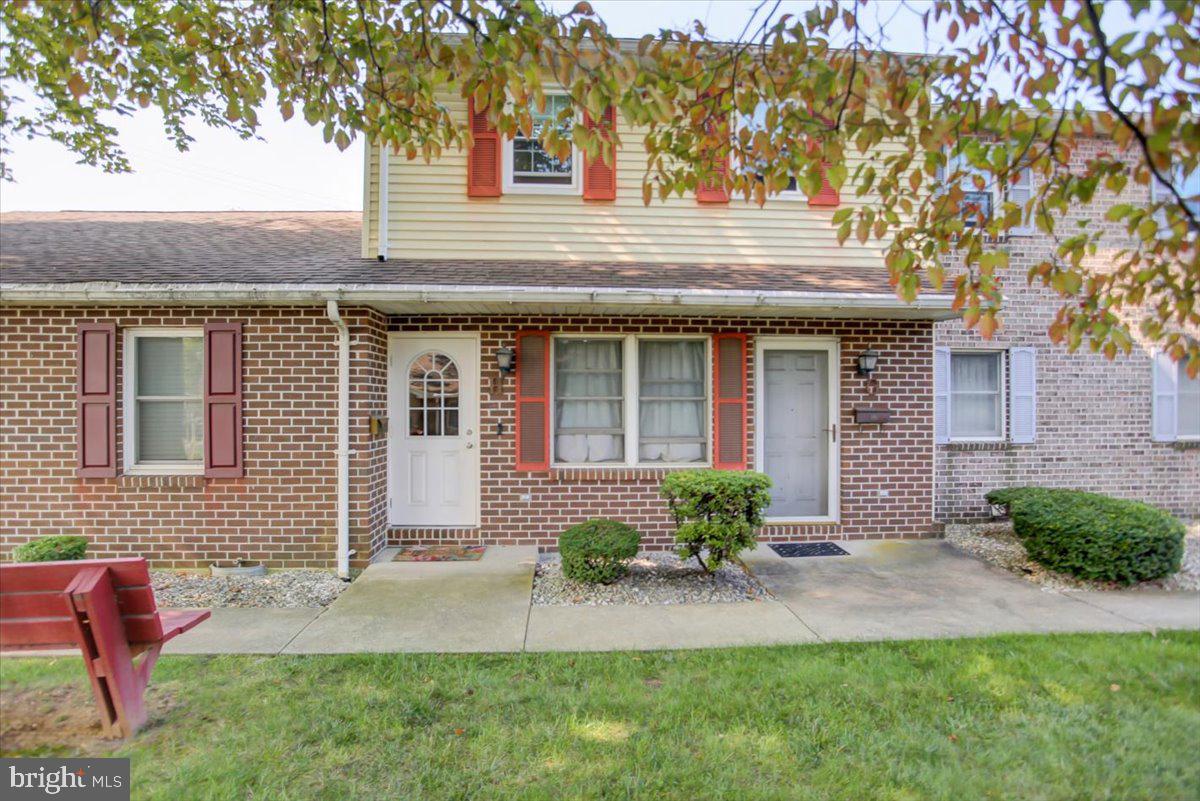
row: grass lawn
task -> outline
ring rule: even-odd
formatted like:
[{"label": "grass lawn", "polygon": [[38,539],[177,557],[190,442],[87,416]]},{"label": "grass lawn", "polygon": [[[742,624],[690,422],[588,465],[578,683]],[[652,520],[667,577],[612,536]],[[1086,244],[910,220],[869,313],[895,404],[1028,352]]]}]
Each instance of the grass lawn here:
[{"label": "grass lawn", "polygon": [[[1162,634],[1021,636],[966,640],[827,645],[636,654],[386,655],[287,657],[164,657],[153,676],[154,723],[131,743],[115,746],[95,739],[32,749],[44,753],[132,756],[134,798],[293,799],[434,798],[907,799],[1188,799],[1200,798],[1200,632]],[[10,714],[18,703],[55,716],[67,703],[93,715],[79,661],[7,659],[0,662],[0,693]]]}]

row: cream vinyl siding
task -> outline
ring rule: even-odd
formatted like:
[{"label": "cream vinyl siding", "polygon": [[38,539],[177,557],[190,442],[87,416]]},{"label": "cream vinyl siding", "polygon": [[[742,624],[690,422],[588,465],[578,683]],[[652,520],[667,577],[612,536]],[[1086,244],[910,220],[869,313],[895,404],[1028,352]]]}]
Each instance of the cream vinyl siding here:
[{"label": "cream vinyl siding", "polygon": [[[617,153],[618,188],[616,201],[584,201],[580,195],[506,194],[498,198],[467,198],[465,151],[450,151],[431,163],[392,154],[389,163],[389,254],[391,258],[648,262],[806,265],[866,265],[884,267],[878,241],[862,246],[852,239],[840,248],[830,221],[835,209],[809,209],[805,200],[770,199],[763,208],[735,197],[729,204],[699,204],[692,194],[643,205],[641,186],[646,161],[641,136],[617,115],[622,144]],[[367,147],[365,210],[366,229],[364,258],[378,253],[379,147]],[[447,96],[446,103],[465,120],[466,102]],[[842,187],[842,204],[856,203],[851,186]]]}]

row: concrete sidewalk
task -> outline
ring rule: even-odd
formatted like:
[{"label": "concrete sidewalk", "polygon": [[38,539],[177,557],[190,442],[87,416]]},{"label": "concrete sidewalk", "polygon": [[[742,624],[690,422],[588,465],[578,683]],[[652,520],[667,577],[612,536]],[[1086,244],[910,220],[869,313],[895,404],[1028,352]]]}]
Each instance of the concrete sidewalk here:
[{"label": "concrete sidewalk", "polygon": [[479,562],[373,564],[328,609],[215,609],[211,620],[171,642],[167,653],[226,653],[481,652],[646,650],[859,640],[934,638],[1028,632],[1151,631],[1160,628],[1200,628],[1200,593],[1135,591],[1111,592],[1051,592],[965,555],[941,541],[839,542],[851,556],[783,559],[764,545],[745,556],[747,565],[775,597],[768,601],[705,605],[556,607],[530,605],[536,549],[492,547]]}]

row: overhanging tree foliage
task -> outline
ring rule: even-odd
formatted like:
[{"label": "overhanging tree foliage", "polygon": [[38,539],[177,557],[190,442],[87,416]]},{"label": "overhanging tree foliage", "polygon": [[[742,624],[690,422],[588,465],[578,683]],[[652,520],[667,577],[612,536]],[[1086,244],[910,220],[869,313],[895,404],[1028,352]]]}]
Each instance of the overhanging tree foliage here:
[{"label": "overhanging tree foliage", "polygon": [[[717,41],[698,23],[631,42],[614,39],[586,2],[557,14],[531,0],[496,2],[473,0],[277,0],[273,2],[106,0],[1,4],[0,129],[6,144],[14,136],[45,136],[61,142],[86,162],[114,172],[130,169],[112,124],[118,116],[153,105],[163,113],[168,137],[185,149],[192,119],[253,137],[263,104],[272,96],[286,119],[298,113],[342,149],[361,134],[411,158],[430,159],[470,141],[470,131],[438,99],[448,86],[474,100],[506,135],[531,128],[529,105],[543,106],[547,82],[559,85],[593,115],[612,105],[643,131],[647,160],[642,189],[647,204],[716,180],[758,204],[793,180],[810,196],[820,189],[824,164],[831,183],[860,200],[832,215],[839,238],[881,242],[897,294],[912,300],[926,279],[938,286],[950,280],[965,323],[989,338],[999,326],[1006,232],[1030,224],[1053,238],[1054,248],[1028,272],[1064,299],[1048,335],[1074,349],[1084,342],[1110,356],[1130,349],[1136,331],[1200,373],[1199,199],[1186,182],[1200,164],[1197,94],[1200,81],[1200,18],[1193,3],[1077,0],[982,1],[930,0],[921,18],[927,32],[950,44],[934,55],[893,52],[880,24],[866,23],[866,0],[819,0],[803,15],[779,15],[777,2],[758,5],[735,41]],[[541,133],[547,149],[566,155],[572,142],[607,159],[620,143],[565,118]],[[973,192],[1000,187],[995,213],[974,215]],[[1077,212],[1103,192],[1104,219]],[[1002,191],[1030,174],[1033,188],[1026,196]],[[1133,20],[1117,33],[1112,18]]]}]

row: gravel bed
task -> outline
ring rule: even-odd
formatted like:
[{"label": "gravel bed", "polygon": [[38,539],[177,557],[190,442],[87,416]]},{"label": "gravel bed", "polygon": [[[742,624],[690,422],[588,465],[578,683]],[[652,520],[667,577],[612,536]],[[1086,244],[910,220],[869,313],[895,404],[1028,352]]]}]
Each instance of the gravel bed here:
[{"label": "gravel bed", "polygon": [[542,554],[536,567],[533,588],[533,604],[538,605],[561,606],[698,604],[703,603],[728,603],[759,600],[769,597],[767,591],[738,564],[725,564],[711,575],[706,575],[693,558],[684,562],[675,554],[667,552],[646,552],[630,561],[628,575],[609,585],[596,585],[572,581],[564,577],[559,556],[555,554]]},{"label": "gravel bed", "polygon": [[979,524],[953,524],[946,527],[945,538],[951,545],[969,554],[1022,576],[1048,589],[1059,590],[1125,590],[1158,589],[1192,591],[1200,590],[1200,524],[1190,524],[1184,543],[1184,556],[1180,571],[1165,579],[1145,582],[1129,587],[1113,583],[1087,581],[1044,568],[1029,558],[1024,547],[1014,534],[1010,520]]},{"label": "gravel bed", "polygon": [[289,608],[324,607],[333,602],[348,585],[330,572],[315,570],[290,570],[270,571],[266,576],[252,577],[214,577],[207,574],[158,570],[151,573],[151,581],[159,607],[194,607]]}]

